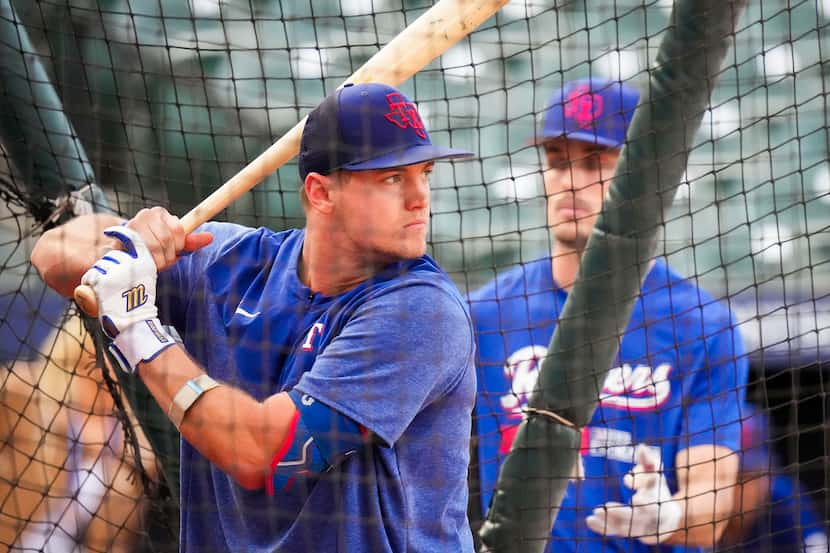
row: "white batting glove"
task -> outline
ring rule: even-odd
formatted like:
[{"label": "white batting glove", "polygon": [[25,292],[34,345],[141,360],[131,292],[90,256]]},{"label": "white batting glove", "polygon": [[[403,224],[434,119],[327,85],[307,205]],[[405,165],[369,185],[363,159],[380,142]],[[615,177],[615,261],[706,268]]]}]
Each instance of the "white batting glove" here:
[{"label": "white batting glove", "polygon": [[624,478],[624,484],[635,492],[630,504],[626,505],[616,502],[609,502],[602,506],[595,508],[592,514],[586,518],[586,524],[594,532],[604,535],[636,538],[646,545],[655,545],[665,541],[680,528],[682,515],[680,504],[673,499],[663,472],[659,450],[641,443],[634,454],[638,464]]},{"label": "white batting glove", "polygon": [[830,544],[828,544],[828,537],[822,530],[817,532],[814,532],[805,537],[802,550],[805,553],[827,553],[830,549]]},{"label": "white batting glove", "polygon": [[164,329],[157,318],[158,312],[155,304],[157,272],[155,263],[143,240],[137,232],[124,226],[113,226],[104,230],[105,235],[118,239],[124,245],[124,251],[111,250],[100,259],[83,275],[81,282],[94,290],[99,306],[99,320],[104,331],[113,341],[109,349],[125,371],[132,373],[139,362],[151,360],[160,352],[176,342]]}]

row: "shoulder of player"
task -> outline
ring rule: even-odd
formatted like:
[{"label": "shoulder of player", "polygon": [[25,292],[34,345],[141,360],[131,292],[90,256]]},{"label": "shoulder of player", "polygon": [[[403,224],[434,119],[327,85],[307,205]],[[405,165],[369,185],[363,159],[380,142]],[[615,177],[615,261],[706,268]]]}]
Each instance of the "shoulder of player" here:
[{"label": "shoulder of player", "polygon": [[214,238],[212,244],[194,253],[217,259],[220,259],[232,252],[237,252],[243,255],[249,254],[253,257],[266,260],[268,252],[272,253],[293,236],[302,232],[297,229],[292,229],[278,232],[264,227],[253,228],[233,223],[219,222],[209,222],[199,227],[197,231],[204,231],[212,233]]},{"label": "shoulder of player", "polygon": [[426,329],[440,332],[452,327],[467,326],[472,330],[472,324],[466,303],[455,285],[443,271],[425,271],[415,270],[367,287],[360,296],[359,302],[366,310],[371,311],[380,308],[402,314],[410,313],[417,314],[417,320],[410,319]]},{"label": "shoulder of player", "polygon": [[406,273],[373,289],[369,290],[369,296],[373,298],[394,298],[395,302],[411,304],[418,307],[419,311],[441,313],[445,312],[462,313],[467,313],[467,306],[456,286],[443,271],[427,271],[415,270]]},{"label": "shoulder of player", "polygon": [[457,368],[455,361],[466,367],[472,364],[475,346],[473,325],[465,302],[448,277],[440,278],[436,275],[421,275],[409,273],[366,289],[350,300],[351,312],[344,321],[347,326],[353,321],[362,320],[362,324],[381,325],[386,336],[393,341],[403,340],[407,344],[417,343],[430,344],[437,349],[435,354],[443,357],[448,370]]},{"label": "shoulder of player", "polygon": [[550,271],[550,258],[541,258],[525,263],[520,263],[501,272],[494,278],[482,286],[469,293],[468,298],[471,303],[491,301],[502,301],[517,298],[523,298],[533,293],[540,291],[543,286],[542,271]]},{"label": "shoulder of player", "polygon": [[681,275],[668,267],[664,261],[658,260],[648,279],[647,287],[644,291],[647,299],[649,295],[666,298],[672,319],[685,319],[687,323],[705,326],[708,328],[719,327],[732,324],[734,318],[728,306],[691,280]]},{"label": "shoulder of player", "polygon": [[535,300],[542,298],[548,301],[553,283],[549,258],[543,258],[517,265],[502,272],[483,286],[469,293],[467,299],[472,319],[477,332],[485,332],[502,328],[505,318],[520,313],[524,315]]}]

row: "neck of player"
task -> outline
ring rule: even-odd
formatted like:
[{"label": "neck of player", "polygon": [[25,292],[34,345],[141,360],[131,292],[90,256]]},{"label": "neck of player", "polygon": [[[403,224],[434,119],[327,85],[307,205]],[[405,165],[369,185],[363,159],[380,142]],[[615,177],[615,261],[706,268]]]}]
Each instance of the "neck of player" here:
[{"label": "neck of player", "polygon": [[[560,241],[554,241],[552,260],[552,272],[555,283],[560,288],[570,292],[577,278],[581,261],[581,258],[585,248],[585,243],[580,244]],[[650,273],[656,262],[656,258],[648,260],[646,274]]]},{"label": "neck of player", "polygon": [[584,244],[580,244],[556,240],[554,243],[552,259],[552,273],[555,281],[558,287],[567,291],[570,291],[577,277],[579,269],[581,257],[584,250]]},{"label": "neck of player", "polygon": [[314,292],[329,296],[334,296],[352,289],[365,280],[377,274],[393,260],[383,257],[370,255],[342,238],[342,234],[331,232],[309,221],[307,225],[302,252],[297,268],[300,281]]}]

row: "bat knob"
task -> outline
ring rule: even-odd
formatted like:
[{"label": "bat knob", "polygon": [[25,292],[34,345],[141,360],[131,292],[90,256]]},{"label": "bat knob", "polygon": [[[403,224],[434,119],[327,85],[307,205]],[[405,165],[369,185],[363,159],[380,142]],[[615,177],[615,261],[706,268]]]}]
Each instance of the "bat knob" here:
[{"label": "bat knob", "polygon": [[98,317],[98,306],[96,297],[93,289],[86,285],[78,285],[74,291],[74,299],[83,312],[92,317]]}]

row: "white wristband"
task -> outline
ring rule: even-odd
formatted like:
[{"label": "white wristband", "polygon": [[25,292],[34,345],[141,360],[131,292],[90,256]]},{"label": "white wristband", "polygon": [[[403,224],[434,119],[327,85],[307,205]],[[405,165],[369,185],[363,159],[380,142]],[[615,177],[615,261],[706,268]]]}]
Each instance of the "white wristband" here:
[{"label": "white wristband", "polygon": [[138,363],[152,360],[163,350],[175,344],[177,341],[171,333],[156,318],[137,322],[131,325],[119,333],[108,348],[125,372],[131,373],[135,372]]},{"label": "white wristband", "polygon": [[185,414],[204,393],[220,385],[206,374],[202,374],[188,381],[178,390],[171,403],[168,410],[168,417],[179,431],[185,415]]}]

